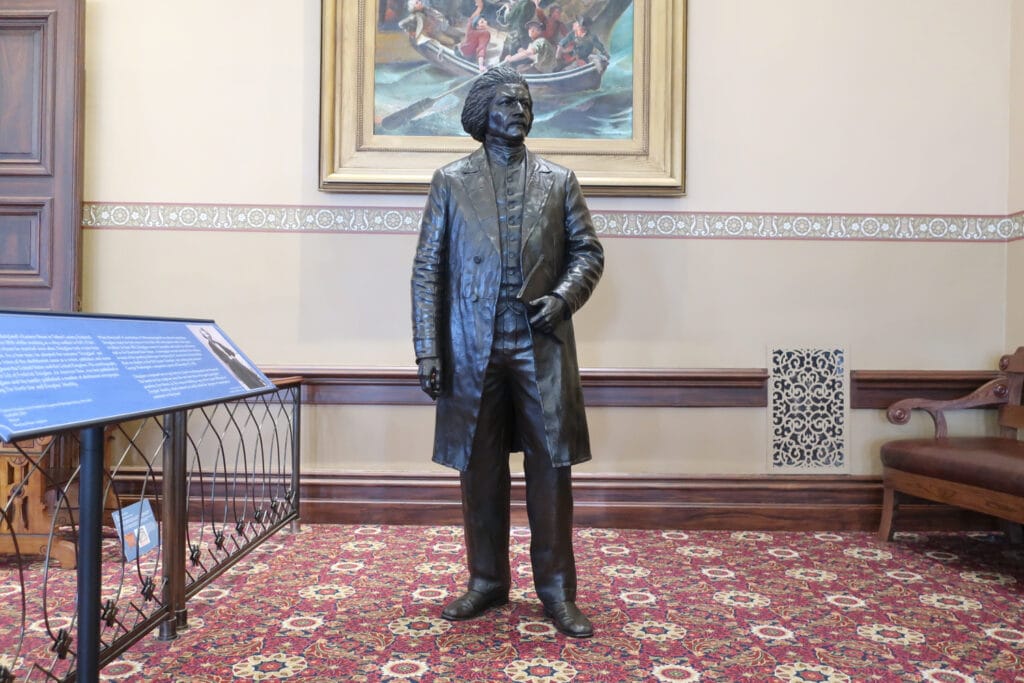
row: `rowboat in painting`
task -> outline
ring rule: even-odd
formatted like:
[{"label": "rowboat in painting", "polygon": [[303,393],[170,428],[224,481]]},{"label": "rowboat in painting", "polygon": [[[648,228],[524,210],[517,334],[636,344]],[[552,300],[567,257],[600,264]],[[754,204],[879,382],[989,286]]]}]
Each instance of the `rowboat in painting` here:
[{"label": "rowboat in painting", "polygon": [[[467,59],[456,49],[451,46],[463,32],[456,29],[445,19],[440,22],[446,24],[446,39],[443,43],[435,33],[428,31],[422,18],[417,20],[409,17],[398,24],[406,24],[409,47],[430,64],[450,75],[459,78],[469,78],[480,73],[478,65],[474,60]],[[532,91],[557,95],[599,89],[608,64],[607,57],[595,52],[590,60],[585,64],[549,73],[524,71],[523,75]],[[592,18],[591,30],[606,46],[613,27],[626,9],[631,6],[633,0],[586,0],[587,16]],[[507,37],[507,25],[497,16],[490,29],[492,38],[488,51],[487,63],[492,65],[498,63],[502,45]],[[378,33],[378,50],[383,47]]]},{"label": "rowboat in painting", "polygon": [[[525,73],[524,77],[532,91],[539,90],[556,93],[565,93],[599,89],[603,74],[607,66],[607,60],[595,58],[585,65],[550,73]],[[451,48],[443,45],[435,39],[422,34],[410,38],[413,49],[429,62],[453,76],[468,78],[480,73],[476,63],[467,59]]]}]

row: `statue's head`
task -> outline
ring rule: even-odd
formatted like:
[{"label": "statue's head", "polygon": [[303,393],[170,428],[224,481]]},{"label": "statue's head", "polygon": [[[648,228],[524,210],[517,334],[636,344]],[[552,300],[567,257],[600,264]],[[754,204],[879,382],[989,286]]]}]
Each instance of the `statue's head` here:
[{"label": "statue's head", "polygon": [[523,76],[511,66],[499,66],[490,69],[477,78],[466,98],[462,112],[461,119],[464,130],[476,140],[483,142],[488,129],[491,105],[497,93],[509,89],[503,86],[512,86],[524,89],[529,103],[529,115],[526,127],[526,135],[532,125],[532,100],[529,100],[529,88]]}]

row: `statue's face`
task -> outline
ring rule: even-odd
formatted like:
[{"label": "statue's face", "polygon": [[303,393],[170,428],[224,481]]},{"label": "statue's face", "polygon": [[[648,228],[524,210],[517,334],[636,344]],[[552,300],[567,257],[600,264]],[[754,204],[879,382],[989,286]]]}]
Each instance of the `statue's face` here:
[{"label": "statue's face", "polygon": [[504,84],[497,88],[489,108],[488,116],[487,135],[499,138],[514,143],[522,143],[525,139],[533,122],[532,105],[532,99],[527,88],[520,84]]}]

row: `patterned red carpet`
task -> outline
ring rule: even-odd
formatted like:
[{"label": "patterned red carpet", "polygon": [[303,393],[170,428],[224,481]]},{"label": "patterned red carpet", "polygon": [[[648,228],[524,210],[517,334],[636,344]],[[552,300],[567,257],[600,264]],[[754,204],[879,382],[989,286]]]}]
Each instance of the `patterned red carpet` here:
[{"label": "patterned red carpet", "polygon": [[868,533],[694,532],[578,529],[579,605],[593,618],[596,634],[591,640],[572,640],[554,632],[531,588],[527,529],[513,530],[513,602],[472,622],[450,623],[439,618],[440,607],[463,587],[465,579],[460,528],[447,527],[307,526],[300,535],[278,535],[198,596],[190,607],[191,628],[170,644],[148,637],[103,671],[105,680],[216,683],[231,681],[664,681],[939,681],[1024,681],[1024,549],[1008,545],[1000,534],[901,534],[893,544],[879,543]]}]

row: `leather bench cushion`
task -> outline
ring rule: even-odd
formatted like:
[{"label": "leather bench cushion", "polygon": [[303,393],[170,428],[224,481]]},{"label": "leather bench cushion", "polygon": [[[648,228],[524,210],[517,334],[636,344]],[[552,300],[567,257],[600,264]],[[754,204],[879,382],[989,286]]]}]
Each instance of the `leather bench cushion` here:
[{"label": "leather bench cushion", "polygon": [[902,471],[1006,493],[1024,496],[1024,441],[995,437],[956,437],[941,439],[909,439],[889,441],[880,446],[881,461],[884,466]]}]

